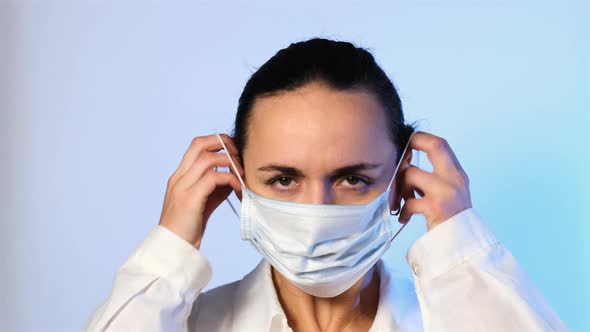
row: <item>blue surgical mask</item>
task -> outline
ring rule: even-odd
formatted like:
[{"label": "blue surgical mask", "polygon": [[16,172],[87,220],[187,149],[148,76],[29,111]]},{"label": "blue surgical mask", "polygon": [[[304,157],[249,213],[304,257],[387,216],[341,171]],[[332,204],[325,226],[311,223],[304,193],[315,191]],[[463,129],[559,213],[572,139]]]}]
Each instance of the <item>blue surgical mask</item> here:
[{"label": "blue surgical mask", "polygon": [[[299,288],[311,295],[324,298],[337,296],[351,287],[382,257],[406,223],[394,234],[392,228],[393,220],[389,206],[389,198],[390,190],[409,145],[410,137],[386,190],[367,204],[313,204],[290,202],[263,197],[247,189],[232,159],[227,155],[235,172],[238,176],[242,187],[242,197],[240,215],[239,213],[241,238],[250,242],[265,259],[286,278]],[[217,135],[226,153],[228,151],[221,137]]]}]

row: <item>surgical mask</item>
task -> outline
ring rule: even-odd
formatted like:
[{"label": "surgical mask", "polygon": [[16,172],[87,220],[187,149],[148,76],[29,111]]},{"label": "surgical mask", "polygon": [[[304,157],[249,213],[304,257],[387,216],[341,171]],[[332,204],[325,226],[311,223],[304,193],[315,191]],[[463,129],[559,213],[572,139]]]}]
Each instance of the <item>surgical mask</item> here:
[{"label": "surgical mask", "polygon": [[217,135],[241,184],[242,192],[241,207],[239,217],[241,238],[250,242],[263,257],[280,273],[300,289],[314,296],[324,298],[337,296],[351,287],[378,261],[407,223],[394,234],[392,230],[393,220],[389,206],[389,194],[396,175],[407,150],[411,137],[402,154],[386,190],[367,204],[319,204],[299,203],[272,199],[261,196],[247,189],[221,137]]}]

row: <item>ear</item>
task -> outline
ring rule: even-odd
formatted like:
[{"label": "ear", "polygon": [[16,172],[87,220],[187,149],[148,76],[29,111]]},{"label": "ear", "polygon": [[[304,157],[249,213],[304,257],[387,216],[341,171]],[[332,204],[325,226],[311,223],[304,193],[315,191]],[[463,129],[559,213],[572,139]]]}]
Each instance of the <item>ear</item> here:
[{"label": "ear", "polygon": [[394,182],[392,185],[392,189],[390,194],[389,201],[390,211],[396,211],[401,208],[401,190],[400,186],[402,177],[404,172],[411,164],[412,159],[413,155],[413,149],[408,149],[401,162],[400,167],[395,177]]},{"label": "ear", "polygon": [[[236,155],[236,159],[239,163],[241,167],[244,171],[243,181],[247,186],[247,183],[244,166],[241,156],[242,155],[238,155],[237,157]],[[238,192],[234,191],[236,196],[239,200],[241,203],[242,199],[242,192],[241,190]]]},{"label": "ear", "polygon": [[411,161],[413,156],[413,149],[408,149],[410,150],[406,151],[406,155],[403,158],[402,164],[400,166],[400,171],[402,171],[404,170],[411,165]]}]

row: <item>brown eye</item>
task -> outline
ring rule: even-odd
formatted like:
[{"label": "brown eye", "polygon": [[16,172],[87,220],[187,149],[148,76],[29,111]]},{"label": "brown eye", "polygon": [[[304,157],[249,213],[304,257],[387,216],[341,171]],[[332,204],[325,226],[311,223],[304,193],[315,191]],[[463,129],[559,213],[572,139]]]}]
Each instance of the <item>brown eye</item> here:
[{"label": "brown eye", "polygon": [[277,180],[281,186],[287,186],[292,183],[292,179],[288,177],[281,177],[277,179]]},{"label": "brown eye", "polygon": [[266,181],[265,182],[266,185],[270,186],[275,190],[282,191],[280,192],[285,192],[294,190],[297,186],[298,185],[296,179],[290,176],[287,176],[279,175]]},{"label": "brown eye", "polygon": [[344,177],[339,180],[339,186],[347,190],[363,191],[367,189],[370,185],[374,183],[372,179],[360,176],[354,175],[349,175]]},{"label": "brown eye", "polygon": [[354,176],[350,176],[346,177],[346,182],[347,180],[348,184],[352,185],[356,185],[361,180],[358,177]]}]

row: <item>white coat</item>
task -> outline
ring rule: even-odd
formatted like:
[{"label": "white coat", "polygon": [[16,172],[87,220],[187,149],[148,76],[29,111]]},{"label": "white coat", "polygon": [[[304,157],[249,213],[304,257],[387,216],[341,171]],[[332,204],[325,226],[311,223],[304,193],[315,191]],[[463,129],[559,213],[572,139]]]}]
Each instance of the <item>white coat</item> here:
[{"label": "white coat", "polygon": [[[569,331],[565,325],[531,282],[509,250],[497,239],[472,207],[455,215],[421,236],[408,250],[406,258],[413,272],[413,281],[402,276],[381,259],[376,265],[380,278],[380,294],[377,312],[370,331],[424,331],[428,332],[491,331]],[[211,277],[210,263],[195,247],[164,227],[156,225],[116,273],[112,293],[95,311],[86,326],[86,331],[261,331],[276,332],[291,331],[277,297],[270,274],[270,266],[264,259],[243,279],[203,292]]]}]

